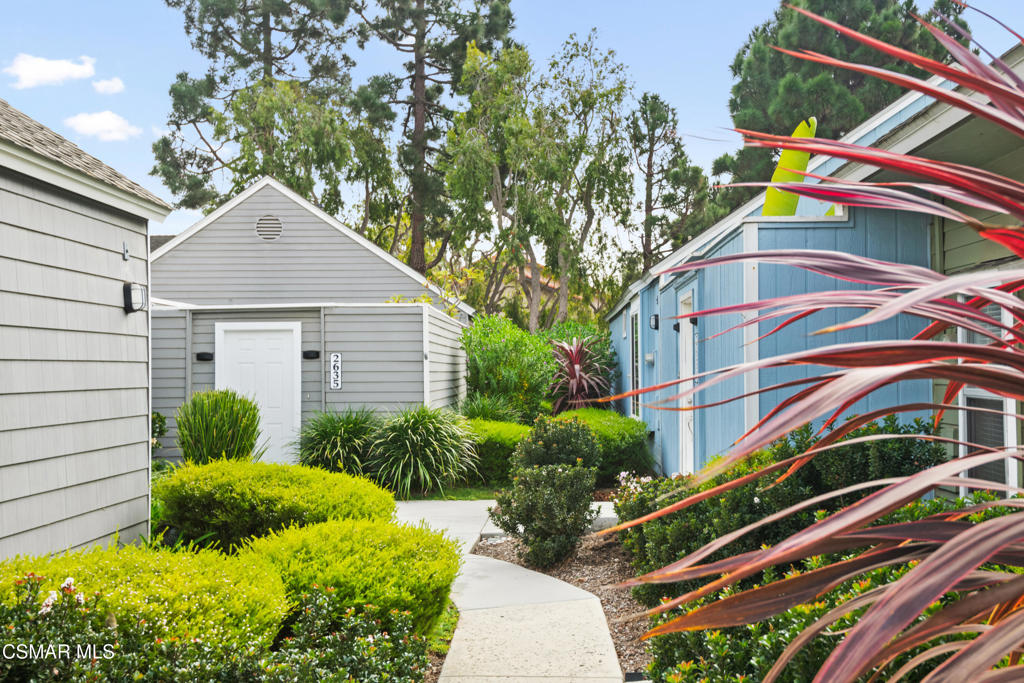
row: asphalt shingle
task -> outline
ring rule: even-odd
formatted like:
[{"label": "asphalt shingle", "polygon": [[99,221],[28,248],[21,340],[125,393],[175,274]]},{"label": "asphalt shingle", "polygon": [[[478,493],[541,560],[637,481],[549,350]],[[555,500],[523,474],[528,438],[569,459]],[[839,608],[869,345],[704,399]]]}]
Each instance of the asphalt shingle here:
[{"label": "asphalt shingle", "polygon": [[94,179],[134,195],[144,200],[169,209],[169,205],[158,197],[81,149],[76,145],[10,105],[6,100],[0,99],[0,139],[4,140],[72,169],[80,172]]}]

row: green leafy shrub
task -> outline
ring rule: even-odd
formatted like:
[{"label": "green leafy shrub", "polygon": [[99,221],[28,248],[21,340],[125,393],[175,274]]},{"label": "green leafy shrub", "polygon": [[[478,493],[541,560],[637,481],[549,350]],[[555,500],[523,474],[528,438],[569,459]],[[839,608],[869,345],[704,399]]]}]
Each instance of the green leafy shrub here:
[{"label": "green leafy shrub", "polygon": [[595,469],[578,465],[546,465],[516,469],[510,489],[497,493],[498,508],[490,510],[490,517],[499,528],[522,541],[525,547],[522,557],[530,565],[543,568],[553,565],[568,556],[579,544],[581,538],[589,530],[597,512],[591,508],[596,476]]},{"label": "green leafy shrub", "polygon": [[531,419],[540,412],[541,401],[546,398],[555,370],[555,361],[548,341],[523,330],[503,316],[478,316],[470,327],[463,331],[461,341],[467,356],[467,388],[472,393],[504,397],[522,413],[525,419]]},{"label": "green leafy shrub", "polygon": [[67,644],[69,654],[55,658],[0,658],[0,679],[13,680],[93,682],[99,680],[122,681],[252,681],[268,683],[303,681],[421,681],[426,664],[424,640],[413,633],[409,613],[385,612],[371,606],[342,608],[335,592],[330,589],[314,589],[300,598],[296,619],[274,652],[253,644],[232,647],[198,638],[168,638],[157,622],[133,619],[110,622],[87,587],[71,585],[40,605],[41,580],[29,575],[17,586],[12,604],[0,603],[0,627],[4,628],[6,644]]},{"label": "green leafy shrub", "polygon": [[518,443],[530,433],[530,428],[519,424],[479,419],[471,419],[468,424],[474,440],[474,447],[478,457],[478,471],[486,484],[499,486],[508,484],[515,450]]},{"label": "green leafy shrub", "polygon": [[398,525],[382,520],[335,520],[305,527],[292,527],[252,540],[239,558],[265,558],[280,572],[289,595],[295,600],[312,585],[332,587],[344,605],[354,606],[369,603],[386,610],[410,610],[416,631],[424,635],[444,611],[461,559],[457,543],[425,527]]},{"label": "green leafy shrub", "polygon": [[179,538],[188,541],[217,542],[225,551],[252,536],[258,536],[292,525],[305,525],[342,518],[390,519],[394,511],[394,500],[391,494],[363,478],[294,465],[229,461],[216,461],[203,465],[190,465],[177,468],[172,474],[154,483],[152,496],[163,504],[162,523],[176,530]]},{"label": "green leafy shrub", "polygon": [[155,456],[156,451],[162,447],[162,443],[158,440],[167,434],[166,417],[160,413],[155,411],[151,413],[151,456]]},{"label": "green leafy shrub", "polygon": [[388,419],[376,432],[370,448],[369,466],[379,482],[403,498],[408,498],[412,491],[429,492],[465,479],[476,472],[477,457],[473,447],[473,440],[465,418],[448,410],[421,406],[408,409]]},{"label": "green leafy shrub", "polygon": [[273,641],[288,610],[285,589],[280,576],[266,563],[255,557],[244,562],[213,550],[185,552],[129,546],[121,548],[113,546],[53,556],[20,556],[0,563],[0,603],[9,606],[19,601],[18,579],[31,573],[45,578],[39,582],[38,590],[59,592],[67,576],[89,592],[86,596],[95,606],[99,627],[109,615],[120,625],[144,620],[151,624],[156,635],[162,638],[197,638],[229,648],[243,649],[251,644],[264,649]]},{"label": "green leafy shrub", "polygon": [[614,411],[595,408],[585,408],[561,413],[558,419],[578,419],[590,429],[597,442],[599,454],[598,477],[598,486],[615,486],[622,471],[645,475],[653,472],[654,462],[648,446],[647,426],[644,422],[618,414]]},{"label": "green leafy shrub", "polygon": [[257,404],[252,400],[229,389],[197,392],[178,408],[176,415],[177,445],[185,462],[200,464],[217,459],[246,460],[259,460],[267,446],[256,446],[260,436],[260,416]]},{"label": "green leafy shrub", "polygon": [[[835,607],[874,588],[893,582],[909,570],[908,565],[896,565],[870,572],[818,597],[815,601],[801,605],[761,622],[737,627],[714,630],[672,633],[652,639],[653,662],[649,671],[653,680],[676,681],[680,683],[719,682],[743,680],[761,681],[786,648],[802,631]],[[828,630],[832,633],[817,636],[786,666],[781,681],[810,681],[835,647],[836,635],[853,626],[864,610],[860,609],[841,619]],[[891,513],[878,523],[891,524],[919,520],[932,515],[984,501],[992,496],[978,495],[968,499],[953,500],[942,498],[914,502]],[[1009,512],[1010,508],[996,508],[971,516],[970,521],[977,523]],[[887,669],[890,675],[927,645],[899,656]],[[808,559],[792,573],[818,568],[827,564],[826,558],[817,557]],[[734,594],[736,589],[729,589],[687,606],[690,608]],[[778,580],[777,569],[768,569],[762,578],[762,584]],[[919,680],[930,668],[924,667],[915,670],[912,680]]]},{"label": "green leafy shrub", "polygon": [[522,414],[509,399],[501,395],[493,395],[489,396],[478,393],[472,393],[460,402],[458,412],[468,419],[480,419],[501,422],[519,423],[522,419]]},{"label": "green leafy shrub", "polygon": [[583,422],[576,418],[562,419],[554,419],[541,416],[536,419],[528,435],[518,443],[514,456],[515,466],[528,467],[539,465],[574,465],[581,462],[585,467],[597,467],[600,457],[598,444],[590,430]]},{"label": "green leafy shrub", "polygon": [[369,448],[374,431],[379,425],[379,420],[373,411],[367,408],[347,409],[341,412],[318,412],[301,427],[296,445],[299,464],[311,467],[316,467],[333,472],[343,472],[356,475],[363,474]]}]

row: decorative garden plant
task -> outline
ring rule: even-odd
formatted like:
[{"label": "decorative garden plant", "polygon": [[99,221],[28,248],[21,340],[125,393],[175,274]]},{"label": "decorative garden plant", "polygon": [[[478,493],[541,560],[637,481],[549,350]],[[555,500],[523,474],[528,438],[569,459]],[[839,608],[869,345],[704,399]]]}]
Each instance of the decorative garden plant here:
[{"label": "decorative garden plant", "polygon": [[[795,639],[764,680],[778,680],[803,645],[846,614],[866,608],[856,625],[841,637],[814,680],[835,683],[881,675],[883,667],[904,652],[928,644],[933,646],[912,660],[914,666],[945,657],[924,680],[954,682],[1020,680],[1020,646],[1024,639],[1024,575],[992,569],[993,565],[1024,566],[1024,498],[1001,499],[918,521],[872,527],[881,517],[943,485],[1011,490],[1001,484],[961,477],[962,472],[1007,458],[1023,459],[1020,447],[990,448],[967,443],[967,455],[908,476],[863,483],[807,501],[720,538],[676,562],[633,580],[638,583],[717,577],[695,590],[650,611],[661,614],[733,585],[772,566],[788,566],[809,557],[845,554],[848,558],[713,602],[663,623],[648,635],[684,630],[720,628],[757,621],[789,609],[878,567],[912,564],[905,576],[837,607]],[[818,418],[835,427],[806,452],[692,496],[652,514],[621,524],[618,529],[640,524],[769,475],[781,480],[861,425],[886,414],[924,411],[986,411],[954,401],[965,385],[1024,402],[1024,302],[1015,294],[1024,288],[1024,268],[946,276],[927,269],[838,253],[806,250],[738,254],[677,267],[678,271],[749,260],[789,265],[874,288],[801,294],[700,312],[702,316],[753,310],[744,326],[779,320],[774,332],[819,310],[842,307],[867,309],[866,313],[821,332],[865,326],[905,313],[930,321],[912,340],[829,345],[702,373],[700,383],[668,400],[676,402],[733,377],[765,368],[796,365],[822,367],[811,379],[760,388],[757,393],[784,388],[797,389],[736,442],[731,451],[693,478],[692,485],[706,482],[797,427]],[[830,203],[915,211],[963,223],[1024,258],[1024,183],[976,168],[824,139],[779,137],[741,130],[749,145],[829,155],[915,177],[914,182],[851,182],[819,177],[820,183],[781,183],[777,188]],[[991,65],[935,26],[926,27],[947,49],[957,65],[938,62],[891,46],[796,7],[792,8],[853,39],[987,97],[988,101],[907,75],[836,59],[810,51],[787,52],[795,57],[878,77],[968,111],[1024,138],[1024,80],[987,51]],[[763,525],[852,490],[874,490],[870,495],[772,546],[702,565],[702,559]],[[874,391],[911,378],[949,382],[943,401],[894,406],[840,422],[851,406]],[[939,334],[958,327],[984,337],[987,345],[939,341]],[[983,224],[956,204],[1010,217],[1011,226]],[[1004,505],[1011,513],[975,524],[962,520],[974,511]],[[992,305],[1009,314],[1009,324],[982,311]],[[934,435],[909,436],[944,441],[965,443]],[[667,388],[672,382],[622,396]],[[868,440],[893,437],[878,435],[844,441]]]}]

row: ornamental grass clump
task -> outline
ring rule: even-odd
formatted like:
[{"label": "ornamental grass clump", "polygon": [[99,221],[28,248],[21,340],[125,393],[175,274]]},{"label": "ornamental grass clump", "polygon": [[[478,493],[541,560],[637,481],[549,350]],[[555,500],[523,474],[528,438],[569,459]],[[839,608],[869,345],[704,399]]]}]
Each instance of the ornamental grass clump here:
[{"label": "ornamental grass clump", "polygon": [[266,445],[257,445],[261,434],[259,409],[256,402],[229,389],[197,392],[177,409],[175,418],[177,431],[177,446],[185,462],[200,464],[219,459],[259,461],[266,449]]},{"label": "ornamental grass clump", "polygon": [[316,467],[333,472],[343,472],[356,475],[364,474],[369,449],[373,434],[380,422],[375,413],[367,408],[349,409],[339,412],[318,412],[302,426],[295,446],[300,464],[310,467]]},{"label": "ornamental grass clump", "polygon": [[487,395],[475,392],[470,394],[458,404],[458,412],[468,419],[480,419],[501,422],[510,422],[517,423],[521,421],[523,416],[521,411],[517,408],[511,400],[501,395]]},{"label": "ornamental grass clump", "polygon": [[160,501],[161,523],[179,541],[199,542],[229,551],[247,539],[292,525],[307,525],[341,518],[390,519],[396,506],[392,494],[364,478],[295,465],[233,461],[216,461],[203,465],[186,465],[153,483],[153,498]]},{"label": "ornamental grass clump", "polygon": [[598,399],[608,396],[611,384],[608,378],[609,368],[603,364],[605,360],[593,348],[600,342],[595,336],[552,342],[553,350],[556,361],[556,370],[553,377],[550,394],[553,398],[552,410],[554,414],[569,410],[584,408],[594,404]]},{"label": "ornamental grass clump", "polygon": [[473,438],[465,418],[451,411],[420,406],[403,411],[386,420],[375,433],[369,452],[369,467],[379,483],[392,491],[401,498],[407,498],[414,492],[428,492],[455,484],[477,474],[477,457],[473,445]]}]

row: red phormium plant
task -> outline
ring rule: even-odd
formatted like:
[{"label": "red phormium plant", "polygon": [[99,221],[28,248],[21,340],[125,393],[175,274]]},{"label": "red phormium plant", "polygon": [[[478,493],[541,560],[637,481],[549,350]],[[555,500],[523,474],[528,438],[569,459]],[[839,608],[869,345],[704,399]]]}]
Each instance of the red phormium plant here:
[{"label": "red phormium plant", "polygon": [[554,398],[553,411],[556,415],[561,412],[585,407],[594,404],[599,399],[607,396],[610,389],[608,378],[609,368],[604,365],[599,356],[593,349],[593,345],[601,342],[597,337],[590,336],[579,339],[574,337],[570,342],[554,341],[553,348],[557,365],[550,392]]},{"label": "red phormium plant", "polygon": [[[960,476],[969,469],[1010,458],[1024,460],[1018,447],[1002,449],[966,444],[967,455],[906,477],[865,483],[850,489],[878,488],[875,492],[772,547],[709,563],[701,562],[736,539],[771,522],[849,491],[837,491],[805,502],[722,537],[686,557],[631,582],[666,582],[712,577],[704,586],[651,611],[667,612],[732,585],[773,565],[786,566],[812,556],[859,552],[845,560],[713,602],[665,622],[649,634],[750,624],[811,600],[868,571],[888,565],[914,563],[912,568],[896,582],[877,588],[834,610],[794,640],[764,680],[778,680],[801,647],[844,615],[866,607],[864,614],[836,645],[814,680],[835,683],[879,675],[898,656],[942,636],[965,634],[974,637],[933,645],[907,666],[945,657],[924,680],[948,682],[1022,680],[1024,671],[1017,666],[1024,641],[1024,576],[985,569],[987,564],[1024,565],[1024,499],[1004,499],[914,522],[872,527],[880,518],[942,485],[1011,490],[1006,486]],[[1024,288],[1024,267],[947,276],[927,269],[834,252],[766,251],[722,257],[671,269],[681,271],[747,260],[786,264],[876,289],[806,293],[703,311],[694,315],[753,312],[740,326],[778,321],[770,334],[817,311],[837,307],[867,309],[861,316],[820,332],[864,326],[906,313],[931,321],[913,340],[841,344],[806,350],[700,374],[701,382],[665,401],[673,404],[728,379],[764,368],[798,365],[821,367],[811,379],[760,388],[757,393],[787,388],[796,390],[736,441],[731,451],[693,478],[693,484],[705,482],[797,427],[820,417],[834,425],[860,398],[908,378],[949,382],[943,401],[894,406],[843,422],[805,453],[685,499],[652,514],[607,531],[628,528],[773,473],[782,479],[861,425],[886,413],[926,410],[992,411],[953,402],[965,385],[1024,402],[1024,302],[1014,294]],[[823,182],[776,184],[781,189],[828,202],[920,212],[960,222],[1024,258],[1024,183],[981,169],[823,139],[797,139],[742,131],[750,145],[829,155],[918,178],[913,182],[851,182],[812,176]],[[998,58],[985,62],[935,26],[925,25],[950,52],[955,64],[937,62],[878,41],[799,8],[792,8],[847,36],[963,87],[957,90],[871,66],[846,62],[807,50],[790,55],[879,77],[968,111],[1024,138],[1024,80]],[[938,341],[939,333],[958,327],[988,339],[987,345]],[[959,521],[971,513],[992,506],[1009,506],[1013,513],[976,524]],[[1011,226],[983,224],[968,209],[1008,216]],[[981,311],[991,304],[1008,313],[1006,325]],[[688,377],[618,397],[666,388],[696,378]],[[949,593],[955,598],[926,613],[927,609]],[[849,440],[843,443],[893,437],[878,435]],[[963,444],[943,437],[915,436]],[[1009,658],[1010,668],[994,669]]]}]

